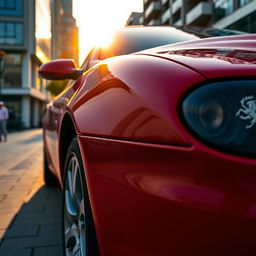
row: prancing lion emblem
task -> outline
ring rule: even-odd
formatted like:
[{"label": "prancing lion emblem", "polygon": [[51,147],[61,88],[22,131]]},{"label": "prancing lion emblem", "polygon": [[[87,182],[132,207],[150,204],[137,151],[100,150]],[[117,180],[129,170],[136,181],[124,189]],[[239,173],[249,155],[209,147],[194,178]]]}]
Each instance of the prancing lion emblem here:
[{"label": "prancing lion emblem", "polygon": [[245,120],[250,120],[250,124],[246,126],[246,129],[248,129],[252,127],[256,122],[256,99],[254,99],[254,96],[247,96],[243,98],[242,98],[240,102],[242,106],[243,107],[239,109],[236,114],[240,119]]}]

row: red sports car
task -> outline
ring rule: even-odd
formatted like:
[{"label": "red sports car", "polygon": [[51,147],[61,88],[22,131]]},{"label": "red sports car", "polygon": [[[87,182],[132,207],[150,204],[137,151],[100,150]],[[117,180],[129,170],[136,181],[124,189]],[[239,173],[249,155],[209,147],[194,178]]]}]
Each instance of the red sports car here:
[{"label": "red sports car", "polygon": [[[104,60],[87,70],[97,58],[91,60],[97,50],[91,53],[79,70],[71,60],[57,60],[41,65],[40,74],[47,79],[73,79],[65,91],[49,104],[43,118],[45,167],[45,180],[48,185],[54,184],[56,176],[63,188],[63,225],[64,251],[66,255],[137,256],[224,255],[254,255],[256,251],[256,54],[256,35],[246,35],[196,40],[154,48],[127,55],[127,53],[149,47],[150,36],[156,28],[140,28],[140,35],[144,35],[145,47],[134,44],[131,51],[116,53],[100,50],[100,56],[123,55]],[[165,38],[169,28],[162,28],[161,38]],[[127,40],[118,43],[129,48]]]}]

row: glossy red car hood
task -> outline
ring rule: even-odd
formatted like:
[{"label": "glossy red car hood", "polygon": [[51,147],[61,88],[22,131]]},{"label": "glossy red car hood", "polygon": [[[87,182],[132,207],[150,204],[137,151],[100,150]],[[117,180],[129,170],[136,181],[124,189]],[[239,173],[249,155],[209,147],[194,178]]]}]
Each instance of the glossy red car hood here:
[{"label": "glossy red car hood", "polygon": [[137,53],[138,54],[154,55],[163,58],[172,60],[193,69],[207,78],[233,77],[246,76],[256,76],[256,34],[246,34],[246,35],[218,37],[185,42],[154,48]]}]

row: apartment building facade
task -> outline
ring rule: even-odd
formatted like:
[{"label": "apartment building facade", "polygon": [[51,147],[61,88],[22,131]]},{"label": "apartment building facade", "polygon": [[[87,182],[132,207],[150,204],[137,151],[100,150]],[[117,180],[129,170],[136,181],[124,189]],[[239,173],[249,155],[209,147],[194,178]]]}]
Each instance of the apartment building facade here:
[{"label": "apartment building facade", "polygon": [[143,0],[144,7],[143,16],[143,25],[170,25],[181,26],[186,25],[204,27],[213,27],[223,29],[230,29],[248,32],[256,32],[256,0],[208,0],[204,1],[192,0]]},{"label": "apartment building facade", "polygon": [[[3,60],[2,82],[0,84],[0,97],[5,103],[9,110],[10,118],[8,122],[8,127],[16,129],[23,128],[36,127],[40,126],[41,117],[46,103],[50,100],[50,95],[45,89],[47,81],[39,77],[38,72],[40,65],[54,58],[62,57],[62,50],[63,40],[61,36],[63,32],[60,21],[55,18],[54,13],[60,12],[59,20],[62,16],[62,1],[68,2],[65,0],[0,0],[0,51],[4,51]],[[78,50],[78,45],[73,46]],[[57,2],[61,5],[57,7]]]},{"label": "apartment building facade", "polygon": [[126,23],[126,26],[141,25],[143,22],[143,14],[140,12],[132,12],[128,19]]},{"label": "apartment building facade", "polygon": [[75,62],[75,63],[79,63],[78,56],[79,56],[78,47],[78,28],[76,25],[76,21],[73,17],[73,1],[71,0],[62,0],[63,11],[61,15],[61,22],[62,30],[61,28],[62,47],[60,57],[63,58],[73,58]]},{"label": "apartment building facade", "polygon": [[46,81],[39,78],[37,72],[41,63],[51,58],[50,52],[51,48],[50,41],[51,37],[50,16],[50,4],[49,0],[42,1],[20,0],[5,1],[1,0],[0,3],[0,50],[4,51],[3,62],[3,68],[1,88],[1,98],[5,103],[9,110],[10,118],[8,124],[10,128],[36,127],[39,126],[44,104],[48,99],[49,96],[44,89]]}]

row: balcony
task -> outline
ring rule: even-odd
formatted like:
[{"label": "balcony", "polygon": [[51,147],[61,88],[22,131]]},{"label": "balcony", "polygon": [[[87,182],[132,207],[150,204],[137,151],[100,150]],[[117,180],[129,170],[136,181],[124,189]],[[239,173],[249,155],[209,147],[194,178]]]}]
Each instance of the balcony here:
[{"label": "balcony", "polygon": [[164,5],[170,0],[161,0],[162,5]]},{"label": "balcony", "polygon": [[145,20],[148,21],[149,21],[159,15],[161,11],[161,3],[159,2],[153,1],[148,7],[145,12]]},{"label": "balcony", "polygon": [[186,24],[189,25],[201,25],[205,23],[206,23],[213,13],[213,11],[212,4],[207,2],[201,2],[195,6],[186,16]]},{"label": "balcony", "polygon": [[150,4],[152,2],[156,0],[143,0],[144,6],[146,9]]},{"label": "balcony", "polygon": [[140,25],[143,23],[140,23],[140,18],[142,17],[142,13],[136,12],[132,12],[126,23],[126,25]]},{"label": "balcony", "polygon": [[155,0],[143,0],[144,4],[149,4],[151,2]]},{"label": "balcony", "polygon": [[177,1],[173,2],[172,7],[172,13],[174,14],[181,8],[182,4],[182,0],[175,0]]},{"label": "balcony", "polygon": [[171,16],[171,12],[169,8],[163,13],[163,14],[161,18],[162,22],[162,24],[169,24],[170,16]]},{"label": "balcony", "polygon": [[[256,1],[251,1],[251,2],[244,6],[236,10],[231,14],[225,16],[220,19],[216,19],[216,17],[215,18],[215,22],[213,25],[214,27],[219,28],[226,28],[231,25],[235,23],[240,20],[241,20],[255,12],[256,12]],[[251,24],[252,24],[255,19],[253,17],[251,20]],[[214,11],[216,12],[216,10]],[[216,15],[216,13],[214,14]]]},{"label": "balcony", "polygon": [[173,24],[176,26],[182,26],[182,19],[179,20]]},{"label": "balcony", "polygon": [[148,24],[148,25],[153,26],[157,26],[161,25],[160,19],[152,19]]},{"label": "balcony", "polygon": [[140,18],[139,22],[141,23],[139,24],[143,24],[144,22],[143,14]]}]

